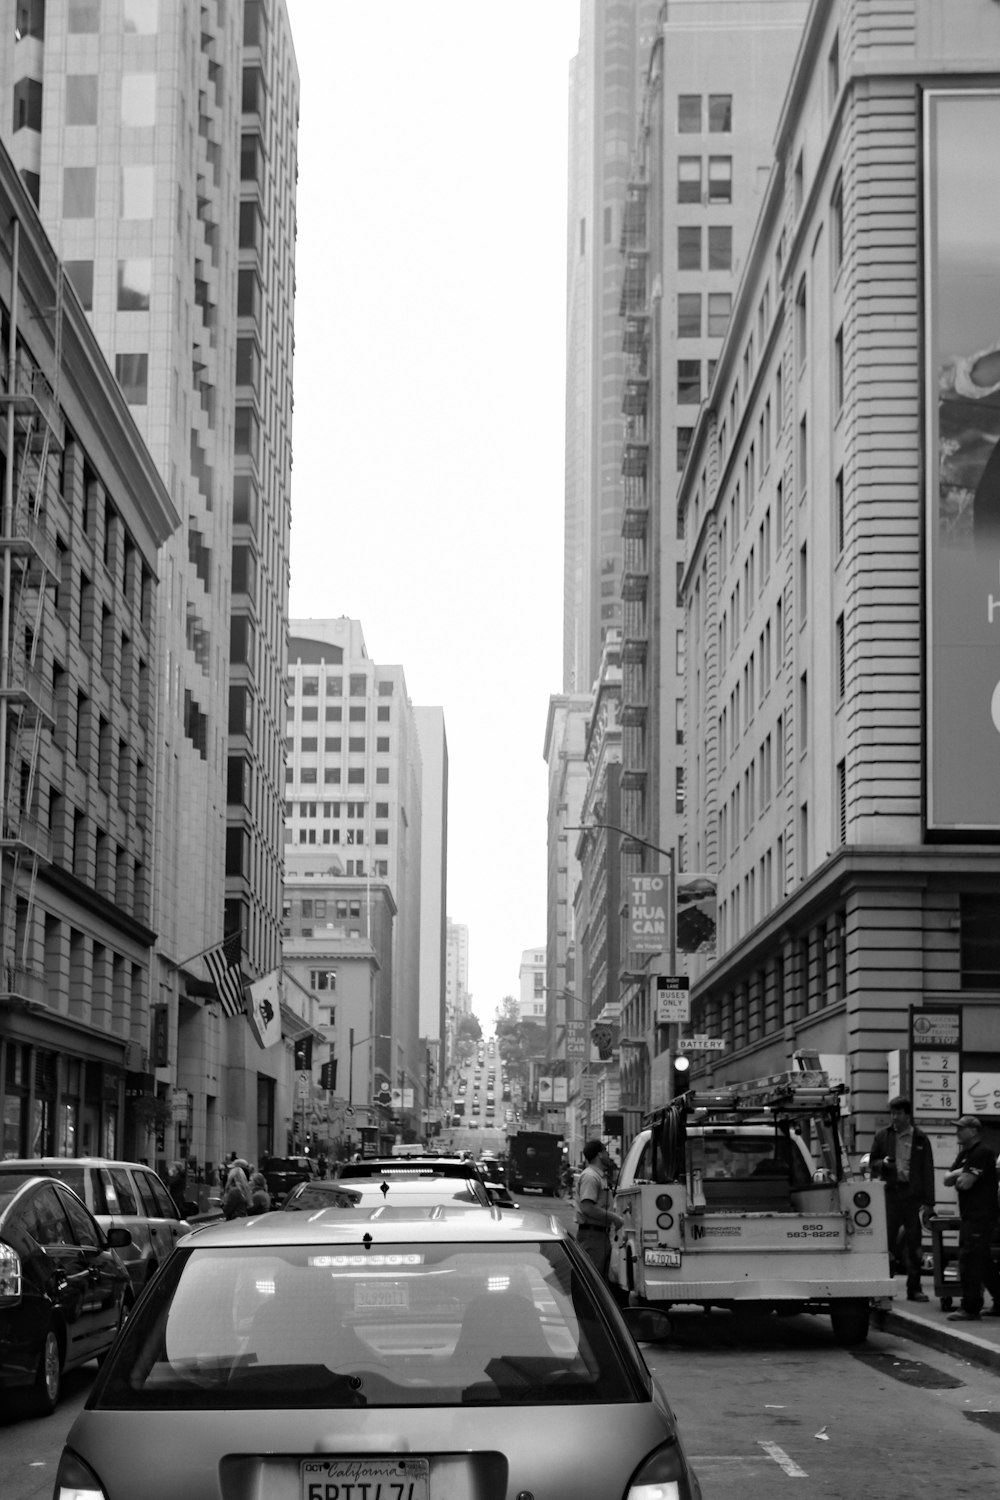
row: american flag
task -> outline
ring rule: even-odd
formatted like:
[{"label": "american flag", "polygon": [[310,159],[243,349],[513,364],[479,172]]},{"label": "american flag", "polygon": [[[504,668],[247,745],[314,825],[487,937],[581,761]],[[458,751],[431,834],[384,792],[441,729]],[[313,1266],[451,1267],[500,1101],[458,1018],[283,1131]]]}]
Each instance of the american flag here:
[{"label": "american flag", "polygon": [[245,1011],[241,965],[241,954],[240,933],[234,932],[217,947],[206,953],[205,959],[224,1014],[230,1018],[242,1015]]}]

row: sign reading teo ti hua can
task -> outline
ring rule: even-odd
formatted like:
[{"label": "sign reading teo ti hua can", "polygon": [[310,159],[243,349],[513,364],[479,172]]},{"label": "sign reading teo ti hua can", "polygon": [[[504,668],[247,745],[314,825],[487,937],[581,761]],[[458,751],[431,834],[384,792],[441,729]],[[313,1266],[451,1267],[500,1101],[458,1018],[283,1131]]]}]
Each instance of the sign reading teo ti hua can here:
[{"label": "sign reading teo ti hua can", "polygon": [[668,940],[668,905],[669,881],[666,875],[656,872],[630,876],[629,947],[633,952],[661,952],[666,948]]}]

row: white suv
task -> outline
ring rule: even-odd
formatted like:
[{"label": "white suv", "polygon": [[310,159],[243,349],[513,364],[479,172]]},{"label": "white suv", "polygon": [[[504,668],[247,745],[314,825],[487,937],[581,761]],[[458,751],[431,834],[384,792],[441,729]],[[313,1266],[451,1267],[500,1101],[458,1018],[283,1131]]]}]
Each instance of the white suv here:
[{"label": "white suv", "polygon": [[76,1192],[105,1231],[117,1227],[129,1229],[132,1243],[117,1251],[130,1275],[136,1296],[160,1265],[171,1253],[177,1241],[193,1227],[181,1217],[164,1184],[153,1169],[145,1165],[99,1158],[44,1157],[0,1160],[0,1177],[54,1176],[60,1179]]}]

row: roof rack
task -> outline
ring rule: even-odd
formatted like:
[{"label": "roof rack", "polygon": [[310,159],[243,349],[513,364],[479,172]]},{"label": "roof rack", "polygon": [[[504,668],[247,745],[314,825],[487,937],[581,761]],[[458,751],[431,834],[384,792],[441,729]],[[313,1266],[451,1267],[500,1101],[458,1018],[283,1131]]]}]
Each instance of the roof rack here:
[{"label": "roof rack", "polygon": [[839,1108],[840,1097],[844,1090],[842,1085],[832,1085],[826,1072],[822,1070],[792,1070],[758,1079],[742,1081],[716,1091],[690,1090],[650,1114],[646,1120],[662,1119],[668,1109],[680,1109],[687,1114],[736,1115],[772,1109],[779,1109],[807,1114],[823,1108]]}]

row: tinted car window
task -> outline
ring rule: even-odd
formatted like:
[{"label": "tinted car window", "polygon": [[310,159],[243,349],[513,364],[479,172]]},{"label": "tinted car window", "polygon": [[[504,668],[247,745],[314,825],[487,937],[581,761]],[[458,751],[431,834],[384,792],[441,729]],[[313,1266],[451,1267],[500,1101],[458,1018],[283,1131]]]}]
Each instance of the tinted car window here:
[{"label": "tinted car window", "polygon": [[[108,1174],[105,1168],[90,1170],[90,1180],[92,1195],[92,1200],[89,1206],[94,1214],[106,1215],[114,1211],[109,1207],[107,1194]],[[81,1194],[85,1202],[88,1200]]]},{"label": "tinted car window", "polygon": [[82,1204],[70,1197],[69,1193],[59,1193],[60,1201],[71,1226],[73,1237],[78,1245],[92,1247],[101,1245],[103,1238],[97,1225]]},{"label": "tinted car window", "polygon": [[118,1202],[118,1212],[124,1215],[137,1215],[139,1211],[128,1173],[120,1168],[111,1168],[109,1174]]},{"label": "tinted car window", "polygon": [[162,1218],[177,1219],[177,1208],[159,1178],[153,1172],[144,1172],[136,1174],[141,1184],[151,1195],[155,1206],[153,1211],[154,1215]]},{"label": "tinted car window", "polygon": [[[380,1243],[377,1255],[364,1258],[339,1253],[336,1245],[194,1247],[175,1255],[129,1322],[103,1383],[90,1400],[97,1409],[199,1410],[419,1406],[620,1403],[642,1398],[633,1367],[611,1334],[562,1243],[519,1242],[515,1245],[413,1243]],[[420,1355],[413,1358],[414,1334],[419,1334]]]},{"label": "tinted car window", "polygon": [[137,1170],[133,1175],[133,1179],[141,1204],[141,1210],[147,1217],[154,1218],[162,1217],[162,1211],[153,1192],[149,1174]]},{"label": "tinted car window", "polygon": [[50,1246],[75,1243],[65,1211],[54,1186],[46,1185],[37,1188],[25,1210],[25,1227],[39,1245]]}]

